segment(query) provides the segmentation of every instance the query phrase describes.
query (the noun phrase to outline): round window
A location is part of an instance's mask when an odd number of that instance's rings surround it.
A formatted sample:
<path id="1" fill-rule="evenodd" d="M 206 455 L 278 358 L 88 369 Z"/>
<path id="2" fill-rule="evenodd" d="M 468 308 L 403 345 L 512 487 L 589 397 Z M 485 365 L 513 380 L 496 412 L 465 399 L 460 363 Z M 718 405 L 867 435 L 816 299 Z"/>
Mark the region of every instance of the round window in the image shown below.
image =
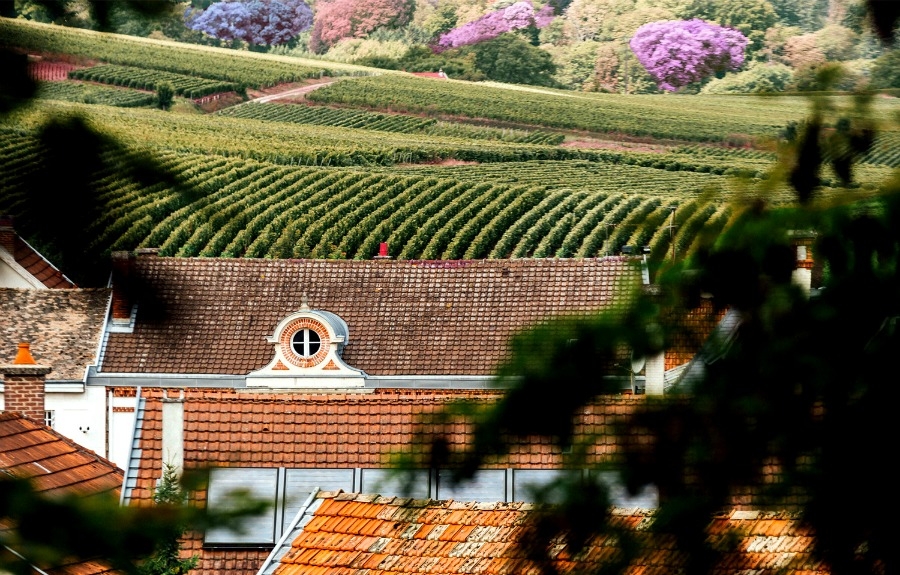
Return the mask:
<path id="1" fill-rule="evenodd" d="M 281 332 L 279 339 L 282 357 L 289 363 L 297 367 L 306 368 L 315 366 L 322 362 L 329 353 L 330 341 L 327 328 L 320 322 L 308 317 L 299 317 L 288 323 Z"/>
<path id="2" fill-rule="evenodd" d="M 301 329 L 294 333 L 291 339 L 291 346 L 294 352 L 301 357 L 308 358 L 317 354 L 321 346 L 321 339 L 319 335 L 315 330 L 308 329 Z"/>

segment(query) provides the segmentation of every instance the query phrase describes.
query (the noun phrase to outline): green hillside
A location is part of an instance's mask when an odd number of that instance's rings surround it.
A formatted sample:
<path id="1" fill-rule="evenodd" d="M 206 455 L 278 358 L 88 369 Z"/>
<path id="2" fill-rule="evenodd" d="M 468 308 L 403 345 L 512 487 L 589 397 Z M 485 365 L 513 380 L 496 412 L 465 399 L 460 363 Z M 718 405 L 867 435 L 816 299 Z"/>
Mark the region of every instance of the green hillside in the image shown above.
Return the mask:
<path id="1" fill-rule="evenodd" d="M 53 210 L 67 186 L 47 190 L 35 185 L 51 169 L 45 126 L 50 119 L 75 119 L 105 137 L 99 147 L 103 161 L 80 176 L 96 213 L 81 225 L 89 239 L 81 251 L 103 262 L 112 250 L 154 247 L 166 255 L 292 258 L 371 258 L 385 241 L 394 257 L 417 259 L 539 257 L 590 257 L 618 253 L 624 245 L 648 245 L 655 255 L 686 255 L 709 230 L 720 230 L 748 197 L 761 193 L 780 204 L 794 198 L 773 175 L 778 140 L 788 123 L 803 120 L 810 104 L 802 97 L 635 95 L 592 94 L 427 78 L 368 69 L 366 76 L 346 76 L 287 103 L 240 102 L 214 113 L 204 113 L 191 99 L 181 98 L 174 111 L 163 111 L 135 97 L 116 105 L 116 91 L 153 96 L 153 91 L 108 87 L 75 79 L 42 83 L 38 101 L 0 118 L 0 213 L 15 215 L 20 231 L 41 247 L 50 241 L 35 210 Z M 290 59 L 151 41 L 0 20 L 0 37 L 35 55 L 42 44 L 107 65 L 108 75 L 179 74 L 179 78 L 218 79 L 212 69 L 246 70 L 260 88 L 292 67 Z M 883 119 L 880 137 L 855 174 L 855 194 L 870 197 L 900 164 L 900 131 L 888 122 L 900 112 L 897 98 L 875 99 L 875 117 Z M 102 47 L 140 42 L 140 56 L 114 57 Z M 838 177 L 826 171 L 817 197 L 827 199 L 840 190 Z M 831 96 L 829 105 L 852 112 L 851 96 Z M 290 81 L 310 72 L 303 63 Z M 339 73 L 322 68 L 312 75 Z M 89 100 L 83 91 L 97 90 Z"/>

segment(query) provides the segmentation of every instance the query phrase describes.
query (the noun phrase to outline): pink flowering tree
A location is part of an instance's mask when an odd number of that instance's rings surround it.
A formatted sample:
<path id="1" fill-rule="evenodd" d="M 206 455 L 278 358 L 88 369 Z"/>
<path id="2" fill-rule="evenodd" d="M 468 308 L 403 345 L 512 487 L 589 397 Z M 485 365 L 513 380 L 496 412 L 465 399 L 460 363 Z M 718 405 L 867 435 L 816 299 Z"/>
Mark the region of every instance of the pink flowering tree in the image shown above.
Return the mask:
<path id="1" fill-rule="evenodd" d="M 697 19 L 685 21 L 662 21 L 649 23 L 638 28 L 630 42 L 630 46 L 637 58 L 647 71 L 656 81 L 659 88 L 668 91 L 675 91 L 687 85 L 704 79 L 718 72 L 739 69 L 744 61 L 744 51 L 749 40 L 737 30 L 723 27 Z"/>
<path id="2" fill-rule="evenodd" d="M 319 0 L 316 4 L 316 12 L 309 45 L 310 50 L 317 53 L 323 53 L 343 38 L 357 38 L 362 37 L 379 28 L 400 28 L 409 23 L 415 10 L 415 0 Z"/>
<path id="3" fill-rule="evenodd" d="M 286 43 L 311 26 L 313 21 L 312 9 L 302 0 L 224 0 L 210 5 L 205 11 L 186 14 L 186 26 L 221 40 L 241 40 L 254 45 L 276 45 Z"/>
<path id="4" fill-rule="evenodd" d="M 435 51 L 439 52 L 447 49 L 470 45 L 493 39 L 504 33 L 532 26 L 541 28 L 549 24 L 554 17 L 553 6 L 549 4 L 536 12 L 530 2 L 522 0 L 505 8 L 489 13 L 474 21 L 452 30 L 440 36 L 435 46 Z"/>

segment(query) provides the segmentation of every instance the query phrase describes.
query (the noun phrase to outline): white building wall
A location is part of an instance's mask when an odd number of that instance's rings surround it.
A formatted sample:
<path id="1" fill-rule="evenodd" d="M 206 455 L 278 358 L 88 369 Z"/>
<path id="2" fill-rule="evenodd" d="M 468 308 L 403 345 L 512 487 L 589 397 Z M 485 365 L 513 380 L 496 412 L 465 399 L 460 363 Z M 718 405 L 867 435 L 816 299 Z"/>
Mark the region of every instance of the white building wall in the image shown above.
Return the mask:
<path id="1" fill-rule="evenodd" d="M 23 275 L 21 267 L 15 266 L 19 269 L 15 269 L 5 261 L 0 258 L 0 287 L 17 288 L 35 288 L 35 280 L 28 281 Z M 42 284 L 40 288 L 45 288 Z"/>
<path id="2" fill-rule="evenodd" d="M 86 448 L 91 450 L 100 455 L 108 458 L 106 446 L 106 423 L 105 392 L 104 388 L 96 388 L 86 387 L 83 393 L 46 393 L 45 398 L 45 409 L 54 412 L 54 429 L 58 432 Z"/>
<path id="3" fill-rule="evenodd" d="M 68 393 L 54 392 L 45 394 L 45 409 L 54 413 L 54 430 L 82 446 L 108 459 L 123 470 L 127 468 L 131 451 L 136 414 L 136 397 L 113 397 L 107 394 L 106 388 L 101 386 L 86 386 L 84 391 Z M 4 394 L 0 390 L 0 411 L 5 410 Z"/>
<path id="4" fill-rule="evenodd" d="M 111 392 L 107 399 L 108 405 L 109 435 L 108 439 L 109 453 L 107 457 L 123 470 L 127 470 L 131 453 L 136 414 L 137 401 L 135 397 L 112 397 Z"/>

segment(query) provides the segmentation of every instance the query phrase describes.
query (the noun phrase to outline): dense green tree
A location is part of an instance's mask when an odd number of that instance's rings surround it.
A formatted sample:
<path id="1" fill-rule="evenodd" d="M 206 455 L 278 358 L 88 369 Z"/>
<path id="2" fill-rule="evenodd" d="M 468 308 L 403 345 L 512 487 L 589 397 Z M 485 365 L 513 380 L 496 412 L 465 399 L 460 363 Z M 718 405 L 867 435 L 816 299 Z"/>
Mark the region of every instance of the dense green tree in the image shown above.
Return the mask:
<path id="1" fill-rule="evenodd" d="M 175 90 L 171 82 L 160 82 L 157 87 L 157 104 L 160 109 L 167 110 L 170 108 L 173 102 Z"/>
<path id="2" fill-rule="evenodd" d="M 457 26 L 458 20 L 455 7 L 449 4 L 439 4 L 429 17 L 423 21 L 422 26 L 433 39 L 442 34 L 451 30 Z"/>
<path id="3" fill-rule="evenodd" d="M 893 49 L 886 52 L 877 58 L 871 70 L 871 86 L 874 88 L 900 88 L 900 49 Z"/>
<path id="4" fill-rule="evenodd" d="M 827 16 L 829 0 L 770 0 L 779 18 L 779 22 L 785 25 L 799 27 L 808 33 L 819 29 L 823 26 Z"/>
<path id="5" fill-rule="evenodd" d="M 494 39 L 476 44 L 466 49 L 474 55 L 475 66 L 489 79 L 501 82 L 545 86 L 554 86 L 553 74 L 557 71 L 549 53 L 534 46 L 517 33 L 505 33 Z"/>
<path id="6" fill-rule="evenodd" d="M 559 56 L 554 59 L 557 64 L 557 69 L 554 77 L 560 86 L 571 89 L 580 90 L 593 85 L 596 64 L 599 48 L 604 44 L 596 41 L 584 41 L 567 48 L 559 50 Z"/>
<path id="7" fill-rule="evenodd" d="M 750 42 L 746 50 L 750 60 L 763 46 L 766 31 L 777 22 L 778 17 L 771 3 L 767 0 L 721 0 L 714 2 L 708 2 L 704 0 L 693 0 L 688 3 L 680 14 L 683 19 L 698 18 L 724 26 L 734 28 L 746 36 Z"/>

